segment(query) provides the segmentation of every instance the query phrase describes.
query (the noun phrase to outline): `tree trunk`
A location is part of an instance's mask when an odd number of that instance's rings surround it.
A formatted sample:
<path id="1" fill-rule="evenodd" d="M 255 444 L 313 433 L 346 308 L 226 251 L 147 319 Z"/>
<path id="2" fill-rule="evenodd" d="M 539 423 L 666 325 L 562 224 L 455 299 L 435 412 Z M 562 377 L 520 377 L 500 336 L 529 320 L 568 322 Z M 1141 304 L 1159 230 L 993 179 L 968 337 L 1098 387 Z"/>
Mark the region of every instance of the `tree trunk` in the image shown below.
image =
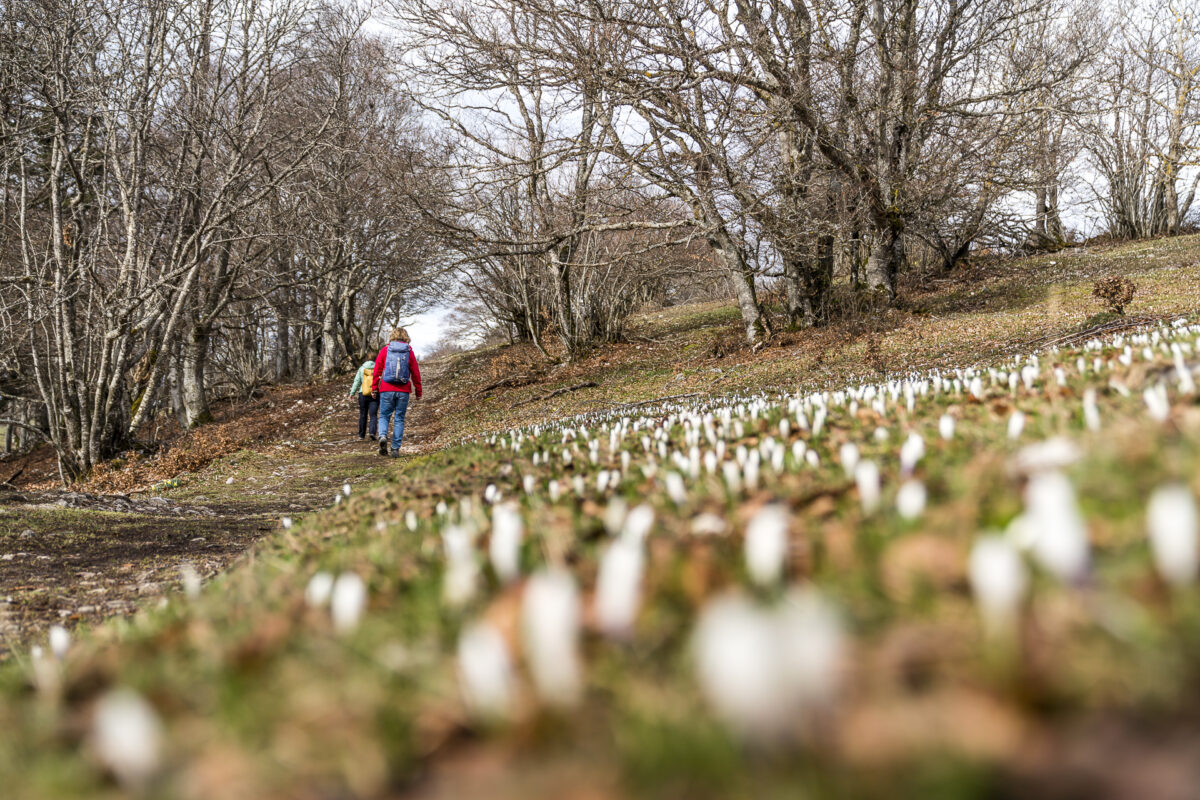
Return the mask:
<path id="1" fill-rule="evenodd" d="M 290 322 L 285 314 L 277 309 L 276 314 L 276 346 L 273 365 L 274 379 L 278 384 L 290 378 Z"/>
<path id="2" fill-rule="evenodd" d="M 896 278 L 904 259 L 903 241 L 900 232 L 892 225 L 884 225 L 877 230 L 867 262 L 865 272 L 867 290 L 874 293 L 882 293 L 889 303 L 896 298 Z"/>
<path id="3" fill-rule="evenodd" d="M 187 428 L 194 428 L 212 421 L 212 415 L 208 405 L 205 381 L 205 371 L 208 357 L 209 331 L 199 326 L 193 326 L 191 333 L 182 344 L 182 356 L 180 364 L 180 370 L 182 389 L 182 399 L 186 414 Z"/>
<path id="4" fill-rule="evenodd" d="M 332 377 L 337 370 L 338 356 L 340 350 L 337 332 L 338 321 L 337 304 L 331 301 L 327 303 L 322 317 L 321 340 L 321 359 L 320 372 L 323 377 Z"/>

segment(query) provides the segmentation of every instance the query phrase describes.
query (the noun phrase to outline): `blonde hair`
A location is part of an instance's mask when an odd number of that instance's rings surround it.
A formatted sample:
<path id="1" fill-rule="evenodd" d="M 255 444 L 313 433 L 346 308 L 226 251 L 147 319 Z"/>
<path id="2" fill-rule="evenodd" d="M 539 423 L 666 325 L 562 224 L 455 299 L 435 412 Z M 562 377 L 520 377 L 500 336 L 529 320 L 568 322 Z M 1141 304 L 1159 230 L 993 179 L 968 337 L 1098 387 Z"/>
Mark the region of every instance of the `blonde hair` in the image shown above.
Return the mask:
<path id="1" fill-rule="evenodd" d="M 406 343 L 411 343 L 410 337 L 406 329 L 401 327 L 396 327 L 391 332 L 389 342 L 400 341 Z"/>

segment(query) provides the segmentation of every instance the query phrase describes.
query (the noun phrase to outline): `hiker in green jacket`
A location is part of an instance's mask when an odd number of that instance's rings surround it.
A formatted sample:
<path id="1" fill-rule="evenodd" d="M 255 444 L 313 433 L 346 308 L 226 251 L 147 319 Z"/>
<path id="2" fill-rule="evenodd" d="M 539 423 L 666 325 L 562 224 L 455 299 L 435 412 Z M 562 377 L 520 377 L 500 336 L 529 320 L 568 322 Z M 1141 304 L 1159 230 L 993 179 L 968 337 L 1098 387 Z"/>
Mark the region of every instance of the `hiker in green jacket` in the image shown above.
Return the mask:
<path id="1" fill-rule="evenodd" d="M 372 375 L 375 364 L 374 359 L 368 359 L 356 370 L 355 377 L 350 392 L 351 397 L 357 397 L 359 408 L 359 439 L 365 439 L 368 435 L 373 442 L 376 436 L 379 401 L 378 395 L 373 391 Z"/>

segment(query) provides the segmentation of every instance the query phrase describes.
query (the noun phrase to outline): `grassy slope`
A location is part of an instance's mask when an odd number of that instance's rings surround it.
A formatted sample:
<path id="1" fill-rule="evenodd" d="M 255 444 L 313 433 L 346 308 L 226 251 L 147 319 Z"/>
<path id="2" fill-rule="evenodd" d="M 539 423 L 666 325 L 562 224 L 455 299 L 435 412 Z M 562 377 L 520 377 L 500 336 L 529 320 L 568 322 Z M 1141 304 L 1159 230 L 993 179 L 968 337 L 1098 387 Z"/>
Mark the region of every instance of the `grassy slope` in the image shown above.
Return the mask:
<path id="1" fill-rule="evenodd" d="M 519 594 L 491 582 L 474 606 L 456 611 L 441 602 L 441 549 L 434 503 L 479 494 L 492 481 L 516 497 L 521 474 L 534 474 L 540 491 L 520 503 L 530 534 L 523 556 L 527 570 L 553 561 L 569 564 L 586 590 L 594 582 L 604 500 L 593 495 L 550 503 L 540 487 L 567 472 L 474 443 L 413 456 L 391 467 L 388 481 L 265 541 L 193 602 L 175 596 L 165 606 L 98 629 L 67 659 L 61 689 L 32 695 L 26 663 L 0 671 L 0 774 L 17 775 L 16 796 L 55 797 L 96 792 L 100 773 L 86 756 L 90 703 L 109 685 L 135 685 L 169 724 L 167 773 L 151 790 L 167 796 L 274 797 L 378 796 L 405 790 L 429 796 L 571 796 L 587 786 L 594 796 L 793 796 L 799 785 L 817 794 L 894 794 L 898 772 L 906 790 L 973 796 L 985 785 L 1049 790 L 1059 778 L 1074 789 L 1122 771 L 1149 780 L 1170 778 L 1192 755 L 1180 731 L 1193 722 L 1197 597 L 1166 592 L 1151 573 L 1141 525 L 1145 494 L 1168 478 L 1197 484 L 1198 409 L 1180 400 L 1168 427 L 1145 420 L 1138 394 L 1128 399 L 1098 383 L 1106 429 L 1099 435 L 1081 431 L 1078 396 L 1085 378 L 1060 391 L 1044 374 L 1037 393 L 995 391 L 981 404 L 950 396 L 889 418 L 890 442 L 875 442 L 873 415 L 834 414 L 819 441 L 820 469 L 790 466 L 747 497 L 730 496 L 715 477 L 698 480 L 684 508 L 674 508 L 658 482 L 633 469 L 617 489 L 630 502 L 649 501 L 660 520 L 648 547 L 647 605 L 632 643 L 616 646 L 589 635 L 584 644 L 589 693 L 582 713 L 538 714 L 527 695 L 517 722 L 499 731 L 470 722 L 458 697 L 451 654 L 462 623 L 483 613 L 503 630 L 514 631 Z M 980 364 L 1044 334 L 1074 330 L 1095 310 L 1086 297 L 1092 276 L 1122 268 L 1140 285 L 1131 313 L 1195 313 L 1200 240 L 1195 237 L 1087 255 L 1049 257 L 1015 265 L 1003 276 L 920 295 L 873 337 L 836 329 L 807 336 L 794 346 L 711 359 L 712 340 L 727 336 L 737 322 L 729 308 L 679 309 L 641 321 L 638 339 L 547 375 L 535 385 L 478 396 L 477 388 L 534 365 L 514 350 L 457 356 L 429 383 L 445 442 L 482 430 L 667 395 L 831 387 L 874 370 Z M 775 498 L 793 509 L 791 577 L 817 585 L 841 607 L 854 638 L 840 713 L 799 754 L 747 754 L 705 713 L 690 673 L 685 640 L 699 607 L 722 588 L 743 584 L 740 534 L 752 510 Z M 985 648 L 964 578 L 965 553 L 976 532 L 1006 524 L 1021 508 L 1004 422 L 1015 405 L 1030 416 L 1022 442 L 1063 433 L 1083 444 L 1089 457 L 1072 471 L 1098 555 L 1092 585 L 1075 592 L 1040 575 L 1018 648 Z M 855 440 L 884 470 L 885 504 L 891 504 L 898 481 L 894 454 L 903 430 L 922 430 L 931 449 L 919 473 L 930 491 L 931 505 L 920 523 L 905 523 L 891 512 L 865 517 L 835 457 L 841 442 Z M 358 571 L 371 588 L 370 614 L 353 635 L 334 636 L 325 613 L 304 606 L 303 586 L 318 568 Z M 689 535 L 689 521 L 702 510 L 727 518 L 732 534 L 708 539 Z M 284 456 L 243 453 L 211 467 L 213 473 L 262 470 Z M 516 404 L 597 375 L 603 386 L 524 405 Z M 953 442 L 936 440 L 936 419 L 947 410 L 960 420 Z M 1134 390 L 1154 375 L 1137 363 L 1120 374 Z M 1106 733 L 1096 743 L 1071 735 L 1077 726 Z M 221 483 L 188 488 L 220 502 Z M 1157 759 L 1146 767 L 1146 731 L 1156 740 Z M 752 446 L 768 431 L 751 425 L 742 439 Z M 406 509 L 419 515 L 415 533 L 401 522 Z"/>

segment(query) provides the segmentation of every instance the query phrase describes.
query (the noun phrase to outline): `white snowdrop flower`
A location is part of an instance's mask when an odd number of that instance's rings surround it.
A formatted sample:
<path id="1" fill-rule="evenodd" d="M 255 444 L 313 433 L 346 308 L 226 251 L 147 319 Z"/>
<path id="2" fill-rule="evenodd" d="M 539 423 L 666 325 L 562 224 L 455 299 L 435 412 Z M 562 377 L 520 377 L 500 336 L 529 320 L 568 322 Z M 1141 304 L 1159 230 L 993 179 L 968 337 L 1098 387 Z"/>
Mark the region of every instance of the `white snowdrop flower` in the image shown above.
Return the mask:
<path id="1" fill-rule="evenodd" d="M 522 479 L 522 488 L 526 495 L 532 495 L 535 489 L 536 481 L 534 474 L 525 474 Z"/>
<path id="2" fill-rule="evenodd" d="M 601 557 L 597 578 L 594 605 L 597 624 L 601 631 L 611 636 L 624 637 L 630 634 L 640 605 L 642 577 L 644 570 L 644 558 L 640 541 L 630 538 L 621 538 L 612 542 Z"/>
<path id="3" fill-rule="evenodd" d="M 339 505 L 342 501 L 343 497 L 340 493 L 334 495 L 333 505 L 335 506 Z"/>
<path id="4" fill-rule="evenodd" d="M 1016 456 L 1015 465 L 1018 471 L 1027 475 L 1044 472 L 1061 470 L 1076 462 L 1082 455 L 1077 445 L 1063 437 L 1055 437 L 1043 441 L 1025 446 Z"/>
<path id="5" fill-rule="evenodd" d="M 418 527 L 419 521 L 415 512 L 412 509 L 405 511 L 404 518 L 405 525 L 410 532 L 414 532 Z"/>
<path id="6" fill-rule="evenodd" d="M 1034 538 L 1032 547 L 1034 555 L 1042 566 L 1063 581 L 1072 581 L 1081 578 L 1087 570 L 1089 555 L 1089 546 L 1086 526 L 1078 510 L 1073 489 L 1065 476 L 1057 471 L 1035 473 L 1030 479 L 1025 491 L 1027 524 L 1031 526 Z"/>
<path id="7" fill-rule="evenodd" d="M 460 687 L 467 707 L 475 716 L 487 719 L 505 718 L 511 714 L 515 694 L 512 661 L 503 635 L 490 623 L 485 621 L 475 623 L 463 629 L 457 644 L 457 656 Z"/>
<path id="8" fill-rule="evenodd" d="M 572 480 L 572 487 L 574 492 L 577 497 L 583 497 L 586 492 L 586 484 L 582 475 L 575 475 Z"/>
<path id="9" fill-rule="evenodd" d="M 947 441 L 954 438 L 956 422 L 954 418 L 948 414 L 943 414 L 939 420 L 938 428 L 941 438 Z"/>
<path id="10" fill-rule="evenodd" d="M 744 556 L 748 573 L 754 582 L 763 586 L 769 586 L 777 583 L 782 574 L 788 547 L 787 533 L 788 517 L 784 507 L 777 504 L 770 504 L 762 507 L 750 521 L 747 527 L 744 546 Z"/>
<path id="11" fill-rule="evenodd" d="M 581 667 L 578 646 L 580 619 L 579 596 L 573 579 L 569 572 L 554 570 L 540 572 L 531 577 L 525 590 L 522 606 L 522 625 L 524 650 L 536 690 L 541 698 L 549 704 L 562 707 L 573 705 L 578 701 L 582 686 Z"/>
<path id="12" fill-rule="evenodd" d="M 234 477 L 230 477 L 225 480 L 226 485 L 232 485 L 235 481 Z"/>
<path id="13" fill-rule="evenodd" d="M 925 485 L 920 481 L 911 478 L 903 484 L 898 491 L 896 499 L 897 510 L 901 517 L 910 521 L 917 519 L 923 512 L 926 504 L 927 496 Z"/>
<path id="14" fill-rule="evenodd" d="M 925 454 L 925 441 L 917 432 L 910 432 L 900 450 L 900 461 L 903 473 L 908 474 L 912 472 L 916 465 Z"/>
<path id="15" fill-rule="evenodd" d="M 785 449 L 782 445 L 777 447 L 772 451 L 770 459 L 770 465 L 773 472 L 778 473 L 782 472 L 785 467 L 785 459 L 786 453 Z"/>
<path id="16" fill-rule="evenodd" d="M 724 533 L 727 527 L 723 518 L 716 514 L 709 512 L 698 514 L 692 521 L 691 526 L 692 533 L 696 535 L 718 535 Z"/>
<path id="17" fill-rule="evenodd" d="M 740 594 L 727 594 L 707 604 L 701 613 L 692 641 L 698 681 L 707 701 L 717 715 L 738 734 L 753 740 L 767 740 L 785 735 L 808 712 L 829 703 L 835 694 L 845 644 L 840 620 L 824 601 L 812 591 L 792 591 L 776 609 L 763 609 Z"/>
<path id="18" fill-rule="evenodd" d="M 367 588 L 362 578 L 354 572 L 343 572 L 334 583 L 330 600 L 331 616 L 335 631 L 339 633 L 347 633 L 356 628 L 365 610 L 367 599 Z"/>
<path id="19" fill-rule="evenodd" d="M 334 578 L 329 572 L 319 571 L 312 575 L 306 587 L 305 594 L 305 602 L 311 608 L 317 609 L 325 607 L 329 602 L 334 583 Z"/>
<path id="20" fill-rule="evenodd" d="M 793 713 L 818 708 L 831 702 L 837 692 L 843 657 L 845 637 L 840 617 L 832 606 L 815 589 L 790 589 L 782 605 L 775 611 L 777 640 L 782 643 L 782 700 Z"/>
<path id="21" fill-rule="evenodd" d="M 1150 418 L 1162 423 L 1168 419 L 1170 412 L 1170 405 L 1164 385 L 1160 384 L 1148 388 L 1142 393 Z"/>
<path id="22" fill-rule="evenodd" d="M 853 477 L 855 468 L 859 461 L 860 456 L 858 446 L 851 442 L 848 442 L 841 445 L 839 452 L 839 458 L 847 477 Z"/>
<path id="23" fill-rule="evenodd" d="M 1013 440 L 1018 439 L 1021 435 L 1024 429 L 1026 420 L 1025 414 L 1019 410 L 1015 410 L 1010 416 L 1008 422 L 1007 431 L 1008 439 Z"/>
<path id="24" fill-rule="evenodd" d="M 96 754 L 101 762 L 125 788 L 137 789 L 145 785 L 157 772 L 160 765 L 163 735 L 161 722 L 153 707 L 135 691 L 123 688 L 108 691 L 96 704 L 92 724 L 92 737 Z"/>
<path id="25" fill-rule="evenodd" d="M 1061 387 L 1067 385 L 1067 379 L 1065 370 L 1060 367 L 1054 369 L 1054 374 L 1057 385 Z"/>
<path id="26" fill-rule="evenodd" d="M 890 431 L 885 427 L 880 426 L 875 428 L 873 435 L 876 441 L 882 443 L 887 442 L 890 437 Z"/>
<path id="27" fill-rule="evenodd" d="M 701 612 L 692 642 L 698 681 L 708 703 L 723 721 L 742 735 L 755 738 L 777 735 L 786 724 L 791 711 L 780 702 L 780 672 L 777 661 L 779 645 L 774 620 L 745 597 L 735 594 L 721 597 L 709 602 Z"/>
<path id="28" fill-rule="evenodd" d="M 603 519 L 603 523 L 606 531 L 610 536 L 616 536 L 620 533 L 628 512 L 627 504 L 623 498 L 619 497 L 614 497 L 609 502 L 606 507 Z"/>
<path id="29" fill-rule="evenodd" d="M 439 517 L 443 517 L 448 513 L 448 507 L 445 501 L 439 501 L 435 507 L 435 510 Z"/>
<path id="30" fill-rule="evenodd" d="M 675 472 L 667 472 L 664 478 L 667 494 L 675 505 L 681 505 L 687 501 L 687 490 L 681 475 Z"/>
<path id="31" fill-rule="evenodd" d="M 622 451 L 620 455 L 621 473 L 627 473 L 630 467 L 631 461 L 631 454 L 627 451 Z"/>
<path id="32" fill-rule="evenodd" d="M 758 452 L 754 451 L 751 456 L 747 461 L 744 468 L 744 483 L 748 491 L 755 491 L 758 487 L 760 468 L 760 461 Z"/>
<path id="33" fill-rule="evenodd" d="M 1093 432 L 1099 431 L 1101 426 L 1101 422 L 1096 399 L 1096 391 L 1092 387 L 1085 390 L 1083 398 L 1083 410 L 1086 427 Z"/>
<path id="34" fill-rule="evenodd" d="M 742 479 L 740 470 L 736 461 L 722 462 L 722 471 L 724 481 L 729 492 L 735 494 L 741 491 L 742 485 Z"/>
<path id="35" fill-rule="evenodd" d="M 1013 545 L 1023 551 L 1031 550 L 1037 537 L 1037 530 L 1029 521 L 1029 517 L 1023 513 L 1013 518 L 1005 530 L 1005 536 Z"/>
<path id="36" fill-rule="evenodd" d="M 344 483 L 342 487 L 342 491 L 344 496 L 349 497 L 351 494 L 351 485 L 348 483 Z"/>
<path id="37" fill-rule="evenodd" d="M 493 508 L 491 537 L 489 543 L 489 556 L 493 569 L 502 582 L 510 583 L 520 575 L 520 550 L 524 530 L 523 521 L 513 504 L 498 504 Z"/>
<path id="38" fill-rule="evenodd" d="M 194 565 L 190 562 L 183 562 L 179 569 L 181 585 L 184 592 L 185 597 L 192 601 L 198 598 L 201 592 L 202 582 L 201 578 Z"/>
<path id="39" fill-rule="evenodd" d="M 984 397 L 984 389 L 982 381 L 978 376 L 970 380 L 969 389 L 971 396 L 978 400 L 982 400 Z"/>
<path id="40" fill-rule="evenodd" d="M 596 475 L 597 493 L 602 495 L 606 493 L 610 483 L 610 473 L 606 470 L 602 470 Z"/>
<path id="41" fill-rule="evenodd" d="M 489 504 L 495 503 L 497 497 L 498 491 L 497 487 L 493 484 L 489 484 L 485 487 L 484 494 L 484 501 Z"/>
<path id="42" fill-rule="evenodd" d="M 552 503 L 557 503 L 561 495 L 561 488 L 559 483 L 556 479 L 551 479 L 548 484 L 548 494 Z"/>
<path id="43" fill-rule="evenodd" d="M 873 514 L 879 506 L 881 490 L 880 483 L 880 472 L 874 461 L 866 460 L 858 463 L 854 471 L 854 479 L 859 492 L 861 504 L 864 514 Z"/>
<path id="44" fill-rule="evenodd" d="M 1174 585 L 1184 585 L 1195 581 L 1197 570 L 1197 511 L 1195 499 L 1190 491 L 1184 486 L 1176 485 L 1157 489 L 1150 498 L 1147 509 L 1147 525 L 1154 562 L 1160 574 L 1168 582 Z"/>
<path id="45" fill-rule="evenodd" d="M 292 518 L 286 516 L 281 518 L 281 524 L 284 529 L 289 529 L 293 526 L 293 522 Z"/>
<path id="46" fill-rule="evenodd" d="M 50 650 L 56 659 L 60 661 L 64 660 L 71 646 L 71 637 L 69 632 L 63 627 L 59 625 L 52 625 L 49 630 L 48 634 Z"/>
<path id="47" fill-rule="evenodd" d="M 715 451 L 707 451 L 704 455 L 703 461 L 705 472 L 710 475 L 715 474 L 717 469 L 718 461 Z"/>
<path id="48" fill-rule="evenodd" d="M 1174 354 L 1174 363 L 1180 392 L 1189 395 L 1196 393 L 1196 385 L 1191 370 L 1186 364 L 1184 359 L 1182 350 L 1176 344 Z"/>
<path id="49" fill-rule="evenodd" d="M 653 507 L 648 504 L 640 504 L 629 512 L 625 519 L 621 534 L 621 538 L 640 544 L 650 532 L 654 524 L 655 514 Z"/>
<path id="50" fill-rule="evenodd" d="M 1005 631 L 1015 622 L 1018 610 L 1028 586 L 1027 571 L 1018 551 L 1007 538 L 988 534 L 977 539 L 969 556 L 968 573 L 970 583 L 986 625 L 993 632 Z"/>
<path id="51" fill-rule="evenodd" d="M 805 461 L 813 468 L 818 468 L 820 465 L 820 458 L 818 454 L 815 450 L 809 449 L 805 454 Z"/>

